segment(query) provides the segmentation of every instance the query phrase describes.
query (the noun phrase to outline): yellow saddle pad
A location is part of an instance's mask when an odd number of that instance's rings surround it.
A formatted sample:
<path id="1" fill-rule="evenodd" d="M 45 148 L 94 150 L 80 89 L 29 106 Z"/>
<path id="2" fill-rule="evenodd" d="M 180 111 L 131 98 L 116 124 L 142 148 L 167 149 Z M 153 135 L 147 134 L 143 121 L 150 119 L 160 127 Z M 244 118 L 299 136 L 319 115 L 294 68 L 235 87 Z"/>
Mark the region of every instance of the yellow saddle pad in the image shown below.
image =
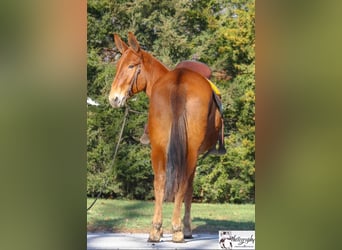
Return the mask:
<path id="1" fill-rule="evenodd" d="M 210 82 L 211 87 L 213 90 L 217 95 L 221 95 L 220 91 L 219 90 L 215 84 L 208 79 L 209 84 Z"/>

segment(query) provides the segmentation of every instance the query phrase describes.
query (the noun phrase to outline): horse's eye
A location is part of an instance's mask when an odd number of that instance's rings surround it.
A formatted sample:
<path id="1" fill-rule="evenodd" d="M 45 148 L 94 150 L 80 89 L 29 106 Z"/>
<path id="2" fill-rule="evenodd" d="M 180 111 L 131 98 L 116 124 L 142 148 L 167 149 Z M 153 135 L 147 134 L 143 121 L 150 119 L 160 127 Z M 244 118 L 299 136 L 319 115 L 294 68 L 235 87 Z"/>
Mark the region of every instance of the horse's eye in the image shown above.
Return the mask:
<path id="1" fill-rule="evenodd" d="M 134 65 L 132 64 L 127 67 L 130 68 L 130 69 L 134 67 Z"/>

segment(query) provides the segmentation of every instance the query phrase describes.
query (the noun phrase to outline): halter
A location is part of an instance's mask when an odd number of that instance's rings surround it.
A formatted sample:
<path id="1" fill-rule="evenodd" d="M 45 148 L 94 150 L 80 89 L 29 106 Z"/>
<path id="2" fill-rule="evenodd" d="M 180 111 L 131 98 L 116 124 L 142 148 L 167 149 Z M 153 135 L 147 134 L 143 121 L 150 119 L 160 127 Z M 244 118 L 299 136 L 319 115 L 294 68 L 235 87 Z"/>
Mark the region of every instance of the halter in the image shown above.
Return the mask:
<path id="1" fill-rule="evenodd" d="M 135 84 L 135 87 L 138 91 L 137 84 L 137 78 L 141 71 L 141 64 L 139 64 L 138 63 L 137 68 L 132 79 L 131 78 L 130 86 L 127 93 L 127 96 L 132 96 L 133 94 L 133 87 Z"/>

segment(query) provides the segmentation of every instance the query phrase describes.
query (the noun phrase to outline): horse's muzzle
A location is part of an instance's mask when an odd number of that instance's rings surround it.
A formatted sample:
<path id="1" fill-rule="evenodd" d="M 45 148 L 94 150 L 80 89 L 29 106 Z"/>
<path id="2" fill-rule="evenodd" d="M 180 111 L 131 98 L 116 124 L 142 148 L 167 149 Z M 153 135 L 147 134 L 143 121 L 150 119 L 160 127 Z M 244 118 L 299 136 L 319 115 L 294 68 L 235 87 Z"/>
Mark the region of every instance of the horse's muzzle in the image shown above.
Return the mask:
<path id="1" fill-rule="evenodd" d="M 109 96 L 109 101 L 112 107 L 114 108 L 118 108 L 124 106 L 126 101 L 126 97 L 125 96 L 115 95 L 113 96 Z"/>

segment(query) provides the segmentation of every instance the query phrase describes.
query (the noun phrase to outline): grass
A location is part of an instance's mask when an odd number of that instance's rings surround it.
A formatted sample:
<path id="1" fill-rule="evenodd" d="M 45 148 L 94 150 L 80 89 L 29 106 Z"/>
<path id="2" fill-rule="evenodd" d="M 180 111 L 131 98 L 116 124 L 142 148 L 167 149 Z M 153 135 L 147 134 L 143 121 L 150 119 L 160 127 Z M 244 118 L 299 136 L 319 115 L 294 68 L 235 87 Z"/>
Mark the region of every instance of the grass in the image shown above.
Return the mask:
<path id="1" fill-rule="evenodd" d="M 87 230 L 91 232 L 135 232 L 148 233 L 151 225 L 153 213 L 154 203 L 149 201 L 123 200 L 111 200 L 99 199 L 96 203 L 87 213 Z M 192 203 L 192 225 L 193 233 L 216 233 L 220 230 L 255 230 L 255 204 L 245 204 L 241 205 L 233 204 L 218 204 Z M 163 227 L 165 233 L 170 233 L 172 212 L 173 208 L 173 203 L 164 203 L 163 208 Z M 86 202 L 88 207 L 94 199 L 89 198 Z"/>

